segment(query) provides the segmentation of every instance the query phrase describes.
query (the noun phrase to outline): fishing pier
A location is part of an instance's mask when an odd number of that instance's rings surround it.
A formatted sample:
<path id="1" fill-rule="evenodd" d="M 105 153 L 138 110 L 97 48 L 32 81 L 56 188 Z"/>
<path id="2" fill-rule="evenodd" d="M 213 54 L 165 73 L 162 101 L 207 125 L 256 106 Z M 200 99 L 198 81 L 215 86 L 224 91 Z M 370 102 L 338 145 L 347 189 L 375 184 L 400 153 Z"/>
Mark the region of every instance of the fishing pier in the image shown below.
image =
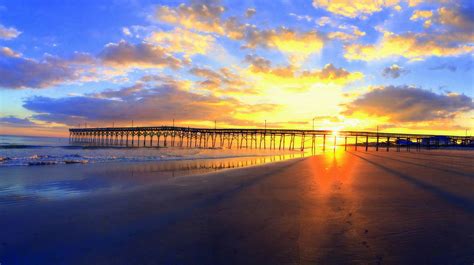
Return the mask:
<path id="1" fill-rule="evenodd" d="M 474 136 L 450 136 L 375 132 L 361 131 L 304 130 L 292 129 L 255 129 L 225 128 L 219 129 L 160 126 L 158 127 L 118 127 L 96 128 L 70 128 L 69 142 L 94 146 L 154 147 L 209 148 L 247 148 L 260 149 L 299 150 L 303 151 L 307 149 L 315 150 L 320 148 L 324 151 L 329 148 L 343 147 L 345 151 L 350 147 L 355 150 L 362 149 L 368 150 L 371 146 L 377 151 L 384 149 L 388 152 L 392 147 L 399 151 L 403 148 L 408 151 L 412 149 L 419 150 L 423 148 L 430 149 L 451 146 L 467 147 L 474 145 Z"/>

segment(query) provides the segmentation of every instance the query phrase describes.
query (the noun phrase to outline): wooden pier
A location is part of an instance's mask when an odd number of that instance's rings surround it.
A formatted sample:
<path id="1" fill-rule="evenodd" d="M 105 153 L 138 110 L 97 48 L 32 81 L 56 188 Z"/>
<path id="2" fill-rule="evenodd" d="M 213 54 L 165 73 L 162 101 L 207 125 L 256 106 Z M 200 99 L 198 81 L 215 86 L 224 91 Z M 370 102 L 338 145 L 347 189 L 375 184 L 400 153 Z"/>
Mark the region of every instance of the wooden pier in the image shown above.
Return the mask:
<path id="1" fill-rule="evenodd" d="M 366 151 L 371 147 L 378 151 L 382 149 L 388 152 L 392 147 L 397 151 L 403 150 L 410 151 L 411 149 L 418 150 L 422 148 L 430 149 L 450 146 L 469 147 L 474 145 L 474 137 L 468 136 L 452 136 L 412 134 L 390 133 L 359 131 L 302 130 L 290 129 L 235 129 L 231 128 L 213 129 L 165 126 L 157 127 L 119 127 L 97 128 L 73 128 L 69 129 L 70 134 L 69 139 L 71 143 L 83 144 L 93 146 L 155 147 L 207 148 L 240 148 L 291 150 L 298 150 L 303 151 L 308 149 L 315 150 L 320 148 L 321 150 L 342 148 L 346 151 L 350 147 L 356 150 L 361 149 Z"/>

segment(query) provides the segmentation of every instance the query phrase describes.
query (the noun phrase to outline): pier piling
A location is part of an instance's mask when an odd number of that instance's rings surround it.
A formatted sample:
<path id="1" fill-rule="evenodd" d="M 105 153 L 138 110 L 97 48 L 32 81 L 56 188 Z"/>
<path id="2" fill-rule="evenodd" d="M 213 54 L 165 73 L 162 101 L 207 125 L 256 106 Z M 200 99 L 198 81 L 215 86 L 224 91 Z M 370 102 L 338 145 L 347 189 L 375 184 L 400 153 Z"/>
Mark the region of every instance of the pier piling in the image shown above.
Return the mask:
<path id="1" fill-rule="evenodd" d="M 462 147 L 472 146 L 474 142 L 474 136 L 445 136 L 414 134 L 388 133 L 356 131 L 339 131 L 336 135 L 333 131 L 325 130 L 266 129 L 238 129 L 228 128 L 218 129 L 161 126 L 157 127 L 137 127 L 73 128 L 69 129 L 69 142 L 86 145 L 101 146 L 150 147 L 207 148 L 243 148 L 266 149 L 276 150 L 278 139 L 278 150 L 295 150 L 296 141 L 300 142 L 299 151 L 310 149 L 314 152 L 318 149 L 317 142 L 317 137 L 322 137 L 322 151 L 326 151 L 326 135 L 334 135 L 334 145 L 332 149 L 336 150 L 338 137 L 344 137 L 344 150 L 346 151 L 353 138 L 354 151 L 358 151 L 359 137 L 365 137 L 365 151 L 369 151 L 369 145 L 374 144 L 377 152 L 380 146 L 380 137 L 386 138 L 386 151 L 389 152 L 391 145 L 390 140 L 395 138 L 396 151 L 400 153 L 402 144 L 406 144 L 406 151 L 410 153 L 412 144 L 415 146 L 416 151 L 420 151 L 423 146 L 428 149 L 454 145 Z M 311 139 L 311 146 L 305 144 L 307 139 Z M 285 142 L 289 135 L 289 144 Z M 375 138 L 375 143 L 369 141 Z M 410 141 L 416 138 L 416 143 Z M 143 141 L 140 140 L 143 135 Z"/>

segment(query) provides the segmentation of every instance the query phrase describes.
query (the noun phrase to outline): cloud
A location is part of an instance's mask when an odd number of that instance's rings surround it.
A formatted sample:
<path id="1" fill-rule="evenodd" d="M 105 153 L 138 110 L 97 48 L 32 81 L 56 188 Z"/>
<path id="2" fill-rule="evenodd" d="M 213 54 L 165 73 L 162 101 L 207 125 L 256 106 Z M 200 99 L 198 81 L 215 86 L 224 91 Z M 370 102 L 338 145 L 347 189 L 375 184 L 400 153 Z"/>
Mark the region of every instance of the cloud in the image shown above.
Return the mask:
<path id="1" fill-rule="evenodd" d="M 456 6 L 452 6 L 448 7 L 441 7 L 436 10 L 415 10 L 409 20 L 416 21 L 420 20 L 424 21 L 424 26 L 427 28 L 431 26 L 435 23 L 458 31 L 471 31 L 474 26 L 474 19 L 470 15 L 474 10 L 467 8 L 460 8 Z"/>
<path id="2" fill-rule="evenodd" d="M 123 40 L 117 43 L 108 43 L 98 56 L 105 65 L 122 68 L 158 68 L 169 67 L 175 69 L 177 69 L 187 62 L 175 57 L 166 50 L 165 48 L 147 43 L 132 44 Z"/>
<path id="3" fill-rule="evenodd" d="M 345 0 L 332 1 L 328 0 L 313 0 L 313 6 L 316 8 L 321 8 L 325 9 L 330 12 L 335 14 L 340 15 L 351 18 L 360 17 L 364 17 L 373 13 L 378 12 L 387 7 L 394 8 L 398 6 L 399 2 L 398 0 L 385 1 L 381 0 L 357 0 L 359 1 Z"/>
<path id="4" fill-rule="evenodd" d="M 260 29 L 255 26 L 244 23 L 236 17 L 222 18 L 226 8 L 217 1 L 200 1 L 193 1 L 190 5 L 182 4 L 176 7 L 160 6 L 157 10 L 156 15 L 157 19 L 168 24 L 185 28 L 191 30 L 207 33 L 217 34 L 221 36 L 225 36 L 231 39 L 244 42 L 243 48 L 255 48 L 276 49 L 289 56 L 290 60 L 294 63 L 301 62 L 307 58 L 311 54 L 319 52 L 322 48 L 324 43 L 323 37 L 315 31 L 301 32 L 292 29 L 281 27 L 274 29 Z"/>
<path id="5" fill-rule="evenodd" d="M 169 67 L 173 69 L 177 69 L 189 63 L 189 59 L 186 58 L 182 59 L 176 57 L 165 48 L 147 43 L 132 44 L 122 40 L 118 43 L 113 43 L 107 44 L 101 52 L 96 56 L 85 53 L 74 53 L 70 58 L 62 58 L 46 54 L 41 60 L 37 60 L 25 57 L 9 48 L 5 47 L 0 47 L 0 87 L 5 88 L 21 89 L 26 88 L 45 88 L 71 82 L 88 82 L 102 80 L 109 80 L 126 74 L 129 69 L 142 68 L 160 68 Z"/>
<path id="6" fill-rule="evenodd" d="M 474 18 L 470 15 L 474 10 L 469 6 L 465 6 L 455 3 L 442 2 L 443 5 L 448 5 L 432 10 L 415 10 L 410 18 L 413 21 L 424 21 L 424 27 L 427 28 L 433 27 L 433 30 L 426 30 L 418 33 L 412 32 L 407 32 L 398 34 L 382 29 L 377 29 L 384 34 L 376 44 L 367 44 L 353 43 L 345 46 L 345 58 L 351 60 L 363 60 L 367 61 L 378 60 L 393 57 L 404 57 L 411 60 L 422 60 L 428 57 L 434 56 L 441 57 L 452 57 L 472 53 L 474 50 L 474 34 L 472 34 L 472 28 L 474 28 Z"/>
<path id="7" fill-rule="evenodd" d="M 414 7 L 422 3 L 423 3 L 424 0 L 408 0 L 408 3 L 409 7 Z"/>
<path id="8" fill-rule="evenodd" d="M 366 35 L 364 34 L 366 33 L 362 34 L 363 33 L 356 34 L 339 31 L 335 31 L 328 33 L 328 38 L 331 39 L 338 39 L 342 41 L 347 42 L 356 40 L 362 36 Z"/>
<path id="9" fill-rule="evenodd" d="M 452 72 L 456 72 L 457 68 L 457 66 L 452 64 L 444 63 L 442 64 L 428 68 L 430 70 L 441 70 L 446 69 Z"/>
<path id="10" fill-rule="evenodd" d="M 373 89 L 351 102 L 345 105 L 346 109 L 342 114 L 351 115 L 358 113 L 364 113 L 372 116 L 387 117 L 390 122 L 412 122 L 429 121 L 447 119 L 452 119 L 461 113 L 465 113 L 474 109 L 473 99 L 465 95 L 455 94 L 437 94 L 424 89 L 406 86 L 387 86 Z"/>
<path id="11" fill-rule="evenodd" d="M 267 78 L 273 78 L 271 77 L 282 79 L 294 79 L 296 74 L 297 74 L 297 70 L 295 66 L 291 65 L 283 66 L 272 66 L 271 61 L 262 57 L 255 55 L 247 55 L 245 58 L 245 62 L 249 63 L 249 69 L 251 73 L 257 74 Z"/>
<path id="12" fill-rule="evenodd" d="M 404 69 L 400 66 L 396 64 L 391 64 L 393 65 L 384 68 L 382 74 L 383 76 L 388 77 L 394 78 L 394 79 L 399 77 L 403 74 L 408 73 L 409 71 Z"/>
<path id="13" fill-rule="evenodd" d="M 317 25 L 322 26 L 324 26 L 328 24 L 334 24 L 333 20 L 329 17 L 327 16 L 323 16 L 319 18 L 315 21 Z"/>
<path id="14" fill-rule="evenodd" d="M 304 21 L 310 22 L 314 20 L 314 18 L 308 15 L 298 15 L 294 13 L 289 13 L 290 16 L 294 17 L 299 21 L 306 20 Z"/>
<path id="15" fill-rule="evenodd" d="M 36 125 L 37 124 L 27 118 L 19 118 L 15 116 L 9 115 L 11 116 L 0 117 L 0 124 L 2 124 L 10 126 L 15 126 L 20 127 Z"/>
<path id="16" fill-rule="evenodd" d="M 299 83 L 303 85 L 319 83 L 343 85 L 350 83 L 363 78 L 365 76 L 360 72 L 354 72 L 352 73 L 343 68 L 338 68 L 331 64 L 326 64 L 322 69 L 316 70 L 301 70 L 292 65 L 281 67 L 274 67 L 268 59 L 255 55 L 247 55 L 245 61 L 249 63 L 249 70 L 253 73 L 268 79 L 272 79 L 276 82 L 286 83 L 291 82 Z"/>
<path id="17" fill-rule="evenodd" d="M 433 12 L 430 10 L 415 10 L 410 18 L 410 20 L 414 21 L 419 20 L 423 20 L 431 18 L 433 16 Z"/>
<path id="18" fill-rule="evenodd" d="M 213 33 L 225 36 L 234 39 L 242 39 L 245 29 L 245 25 L 237 21 L 236 17 L 231 17 L 225 20 L 221 17 L 225 10 L 225 6 L 219 5 L 219 1 L 214 1 L 193 1 L 190 5 L 182 4 L 176 7 L 160 6 L 156 12 L 156 18 L 161 21 L 173 25 L 208 33 Z"/>
<path id="19" fill-rule="evenodd" d="M 15 38 L 19 36 L 22 33 L 16 29 L 12 27 L 10 27 L 8 28 L 1 24 L 0 25 L 0 39 L 10 40 Z"/>
<path id="20" fill-rule="evenodd" d="M 174 8 L 166 6 L 160 6 L 157 10 L 156 15 L 159 20 L 172 24 L 182 26 L 189 29 L 194 29 L 205 32 L 212 33 L 224 34 L 224 29 L 222 26 L 221 15 L 225 9 L 223 6 L 217 5 L 215 1 L 212 3 L 199 2 L 195 1 L 192 5 L 180 4 L 179 6 Z"/>
<path id="21" fill-rule="evenodd" d="M 200 34 L 184 29 L 180 28 L 176 28 L 171 31 L 167 31 L 153 32 L 147 39 L 148 42 L 156 44 L 174 53 L 183 53 L 188 56 L 196 54 L 205 54 L 209 51 L 213 44 L 215 40 L 214 36 L 208 35 Z"/>
<path id="22" fill-rule="evenodd" d="M 344 42 L 351 42 L 360 38 L 366 35 L 366 32 L 362 31 L 359 27 L 352 25 L 347 24 L 333 21 L 329 21 L 331 27 L 337 28 L 338 29 L 326 33 L 328 39 L 338 39 Z"/>
<path id="23" fill-rule="evenodd" d="M 52 86 L 67 82 L 78 80 L 82 77 L 81 67 L 85 64 L 89 64 L 92 59 L 86 54 L 75 53 L 73 57 L 66 60 L 56 57 L 47 54 L 41 61 L 26 58 L 6 47 L 0 48 L 0 87 L 17 89 L 26 88 L 43 88 Z"/>
<path id="24" fill-rule="evenodd" d="M 442 7 L 438 9 L 438 16 L 437 21 L 441 24 L 468 31 L 472 34 L 472 30 L 474 26 L 474 18 L 471 16 L 474 10 L 465 8 L 464 9 L 452 8 Z"/>
<path id="25" fill-rule="evenodd" d="M 14 51 L 8 47 L 0 47 L 0 55 L 6 58 L 7 57 L 19 57 L 22 55 L 19 53 Z"/>
<path id="26" fill-rule="evenodd" d="M 235 99 L 228 98 L 224 100 L 219 97 L 194 93 L 184 90 L 179 86 L 179 82 L 174 83 L 166 83 L 149 86 L 142 84 L 115 90 L 111 90 L 100 93 L 81 96 L 55 98 L 40 96 L 28 97 L 24 102 L 23 107 L 36 113 L 33 117 L 38 120 L 73 125 L 82 122 L 94 123 L 111 122 L 127 122 L 131 120 L 153 123 L 169 120 L 171 116 L 184 121 L 220 120 L 240 122 L 233 117 L 238 113 L 245 113 L 273 111 L 275 106 L 270 104 L 254 105 L 245 104 Z"/>
<path id="27" fill-rule="evenodd" d="M 250 18 L 254 16 L 256 12 L 256 9 L 254 8 L 248 8 L 245 13 L 245 16 L 248 18 Z"/>
<path id="28" fill-rule="evenodd" d="M 122 27 L 122 33 L 126 36 L 132 36 L 132 34 L 129 28 L 127 27 Z"/>
<path id="29" fill-rule="evenodd" d="M 191 73 L 197 76 L 202 77 L 206 79 L 213 80 L 221 80 L 222 78 L 222 76 L 218 73 L 210 69 L 205 68 L 193 67 L 194 68 L 190 69 L 190 73 Z"/>
<path id="30" fill-rule="evenodd" d="M 271 71 L 272 65 L 271 61 L 265 58 L 261 57 L 257 55 L 246 55 L 245 60 L 248 63 L 250 63 L 250 66 L 254 72 L 267 72 Z"/>
<path id="31" fill-rule="evenodd" d="M 346 84 L 362 78 L 363 74 L 359 72 L 351 73 L 343 68 L 338 68 L 331 64 L 326 64 L 321 70 L 311 71 L 303 71 L 301 75 L 304 78 L 313 78 L 321 81 L 327 83 L 331 83 Z"/>
<path id="32" fill-rule="evenodd" d="M 225 67 L 221 68 L 217 71 L 206 68 L 194 67 L 188 72 L 205 80 L 198 82 L 196 87 L 200 89 L 204 89 L 210 91 L 215 95 L 234 95 L 253 94 L 257 94 L 257 90 L 253 88 L 249 87 L 249 85 L 240 75 L 236 74 L 229 68 Z"/>
<path id="33" fill-rule="evenodd" d="M 341 123 L 345 121 L 340 116 L 336 115 L 319 115 L 314 117 L 313 116 L 313 120 L 319 123 L 319 124 L 326 123 Z"/>
<path id="34" fill-rule="evenodd" d="M 457 56 L 470 53 L 474 51 L 474 47 L 466 42 L 466 38 L 471 38 L 471 36 L 448 33 L 440 35 L 424 33 L 408 33 L 400 35 L 390 32 L 384 32 L 382 39 L 378 44 L 359 44 L 357 43 L 349 44 L 344 47 L 345 51 L 344 57 L 349 60 L 361 60 L 366 61 L 379 60 L 394 57 L 404 57 L 413 60 L 422 60 L 427 57 L 435 56 L 440 57 L 444 57 Z"/>
<path id="35" fill-rule="evenodd" d="M 315 31 L 301 32 L 286 28 L 281 27 L 277 29 L 267 30 L 259 30 L 257 29 L 249 30 L 246 36 L 246 41 L 245 48 L 255 48 L 259 47 L 276 49 L 288 55 L 292 63 L 300 63 L 307 58 L 311 54 L 320 52 L 323 47 L 324 43 L 323 37 Z"/>
<path id="36" fill-rule="evenodd" d="M 431 27 L 432 23 L 433 11 L 429 10 L 415 10 L 410 18 L 410 20 L 415 21 L 421 20 L 424 21 L 424 27 L 427 28 Z"/>

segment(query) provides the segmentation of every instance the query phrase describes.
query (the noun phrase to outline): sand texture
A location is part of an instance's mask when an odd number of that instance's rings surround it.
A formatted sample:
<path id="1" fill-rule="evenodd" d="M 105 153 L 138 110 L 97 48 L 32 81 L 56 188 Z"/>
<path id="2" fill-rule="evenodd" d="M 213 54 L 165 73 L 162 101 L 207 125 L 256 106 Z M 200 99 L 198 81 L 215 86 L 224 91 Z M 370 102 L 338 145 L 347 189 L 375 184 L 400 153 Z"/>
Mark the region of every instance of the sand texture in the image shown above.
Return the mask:
<path id="1" fill-rule="evenodd" d="M 16 264 L 470 264 L 474 263 L 474 152 L 434 151 L 416 152 L 331 152 L 321 155 L 232 170 L 221 171 L 202 175 L 171 178 L 135 189 L 121 192 L 98 194 L 69 199 L 37 201 L 14 205 L 0 205 L 0 262 L 7 265 Z M 77 166 L 74 170 L 82 170 L 88 166 Z M 94 174 L 107 174 L 106 169 Z"/>

